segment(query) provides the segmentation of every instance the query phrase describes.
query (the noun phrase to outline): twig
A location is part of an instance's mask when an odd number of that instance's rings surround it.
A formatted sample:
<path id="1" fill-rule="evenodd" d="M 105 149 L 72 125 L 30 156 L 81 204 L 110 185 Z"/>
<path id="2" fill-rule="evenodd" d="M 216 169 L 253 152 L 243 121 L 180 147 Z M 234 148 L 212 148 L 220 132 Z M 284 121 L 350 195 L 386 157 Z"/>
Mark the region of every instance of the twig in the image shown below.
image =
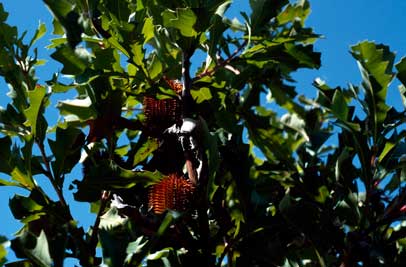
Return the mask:
<path id="1" fill-rule="evenodd" d="M 68 206 L 66 201 L 64 197 L 61 189 L 57 184 L 56 180 L 52 173 L 50 165 L 48 160 L 47 157 L 43 143 L 37 140 L 35 141 L 39 148 L 41 153 L 42 158 L 44 162 L 46 169 L 46 171 L 45 176 L 48 178 L 57 194 L 60 202 L 62 205 L 63 206 L 67 208 Z M 69 212 L 69 216 L 72 218 L 71 214 Z"/>
<path id="2" fill-rule="evenodd" d="M 94 255 L 92 256 L 95 256 L 95 250 L 97 245 L 98 239 L 97 237 L 100 223 L 100 219 L 103 214 L 105 208 L 110 197 L 110 192 L 108 191 L 103 191 L 102 194 L 100 201 L 101 201 L 99 209 L 94 224 L 92 228 L 92 233 L 89 242 L 90 250 L 93 251 Z"/>
<path id="3" fill-rule="evenodd" d="M 247 44 L 247 40 L 246 40 L 225 60 L 220 62 L 210 70 L 207 70 L 197 75 L 196 76 L 192 81 L 195 81 L 207 76 L 211 76 L 219 69 L 225 66 L 231 62 L 242 50 L 246 45 Z"/>

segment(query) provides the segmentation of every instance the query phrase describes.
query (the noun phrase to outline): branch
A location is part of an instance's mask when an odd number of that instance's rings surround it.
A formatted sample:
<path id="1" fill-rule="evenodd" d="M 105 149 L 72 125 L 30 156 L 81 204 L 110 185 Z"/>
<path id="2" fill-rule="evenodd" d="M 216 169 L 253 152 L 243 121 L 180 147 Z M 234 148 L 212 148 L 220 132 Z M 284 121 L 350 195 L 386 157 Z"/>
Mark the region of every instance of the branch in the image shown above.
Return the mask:
<path id="1" fill-rule="evenodd" d="M 199 74 L 194 78 L 193 77 L 193 81 L 195 81 L 207 76 L 211 76 L 219 69 L 224 67 L 232 61 L 242 50 L 246 45 L 247 44 L 247 40 L 246 40 L 225 60 L 220 62 L 210 70 L 207 70 Z"/>
<path id="2" fill-rule="evenodd" d="M 45 175 L 51 183 L 58 196 L 59 200 L 63 207 L 68 207 L 67 203 L 64 197 L 61 189 L 58 185 L 55 178 L 52 173 L 50 165 L 48 160 L 47 157 L 43 143 L 38 141 L 39 140 L 35 140 L 35 142 L 38 146 L 41 153 L 42 158 L 44 162 L 46 168 L 46 172 Z M 72 217 L 70 213 L 69 214 L 71 220 L 72 218 Z"/>
<path id="3" fill-rule="evenodd" d="M 100 200 L 101 202 L 98 213 L 93 226 L 92 229 L 92 233 L 89 241 L 90 251 L 93 251 L 93 256 L 95 256 L 96 252 L 96 247 L 98 242 L 98 238 L 97 237 L 99 228 L 100 220 L 101 216 L 102 216 L 105 209 L 108 201 L 110 198 L 110 192 L 108 191 L 104 191 L 103 190 L 102 195 Z"/>
<path id="4" fill-rule="evenodd" d="M 182 55 L 182 76 L 183 80 L 182 99 L 182 114 L 183 118 L 191 117 L 193 109 L 194 103 L 193 99 L 190 92 L 192 84 L 192 80 L 190 74 L 191 61 L 190 60 L 192 53 L 185 51 L 184 51 Z"/>

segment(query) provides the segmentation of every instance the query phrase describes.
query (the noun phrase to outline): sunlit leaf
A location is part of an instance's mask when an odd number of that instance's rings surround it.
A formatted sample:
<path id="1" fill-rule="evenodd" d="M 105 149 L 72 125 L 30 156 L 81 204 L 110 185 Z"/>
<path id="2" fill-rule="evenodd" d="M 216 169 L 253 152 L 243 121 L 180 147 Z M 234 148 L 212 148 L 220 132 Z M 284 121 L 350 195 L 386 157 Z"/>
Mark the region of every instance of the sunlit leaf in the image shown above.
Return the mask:
<path id="1" fill-rule="evenodd" d="M 149 17 L 145 19 L 144 25 L 142 31 L 145 41 L 144 39 L 144 44 L 148 43 L 154 36 L 154 27 L 155 27 L 153 23 L 153 18 L 151 17 Z"/>
<path id="2" fill-rule="evenodd" d="M 197 35 L 197 33 L 194 29 L 193 27 L 197 20 L 196 16 L 192 10 L 193 9 L 187 8 L 177 8 L 176 11 L 166 10 L 162 13 L 164 25 L 167 27 L 173 27 L 179 30 L 182 35 L 186 37 L 193 37 Z"/>
<path id="3" fill-rule="evenodd" d="M 25 110 L 25 115 L 27 119 L 27 120 L 24 124 L 31 127 L 31 131 L 34 136 L 37 138 L 40 132 L 45 132 L 45 129 L 41 129 L 41 127 L 47 126 L 40 123 L 39 124 L 37 123 L 41 121 L 40 115 L 44 105 L 44 99 L 46 95 L 46 88 L 42 86 L 37 86 L 34 91 L 29 91 L 28 93 L 28 97 L 30 105 L 28 109 Z"/>
<path id="4" fill-rule="evenodd" d="M 97 117 L 96 112 L 93 105 L 92 104 L 90 97 L 89 97 L 82 99 L 66 100 L 60 101 L 57 106 L 60 111 L 62 115 L 74 115 L 84 121 L 84 120 L 88 120 Z"/>
<path id="5" fill-rule="evenodd" d="M 34 43 L 45 35 L 47 28 L 46 30 L 46 26 L 45 23 L 40 23 L 40 24 L 33 37 L 30 43 L 30 45 L 31 47 Z"/>
<path id="6" fill-rule="evenodd" d="M 56 130 L 56 141 L 48 140 L 51 149 L 56 160 L 52 162 L 52 168 L 55 176 L 59 178 L 61 174 L 65 174 L 70 172 L 74 166 L 78 163 L 81 153 L 81 148 L 84 143 L 85 139 L 85 135 L 78 129 L 71 127 L 64 129 L 58 127 Z"/>
<path id="7" fill-rule="evenodd" d="M 37 237 L 31 233 L 24 231 L 22 235 L 17 236 L 17 238 L 11 241 L 11 246 L 16 253 L 17 256 L 23 258 L 28 258 L 32 260 L 35 264 L 41 267 L 48 267 L 52 266 L 52 259 L 50 255 L 48 243 L 45 233 L 41 231 L 40 235 Z"/>
<path id="8" fill-rule="evenodd" d="M 365 99 L 368 106 L 368 116 L 370 116 L 370 124 L 374 139 L 376 139 L 382 123 L 385 119 L 389 108 L 386 103 L 387 90 L 390 83 L 394 77 L 393 69 L 394 57 L 395 57 L 394 53 L 390 51 L 388 46 L 382 45 L 377 45 L 371 42 L 365 41 L 352 47 L 352 55 L 359 62 L 359 66 L 363 80 L 362 84 L 366 94 Z"/>
<path id="9" fill-rule="evenodd" d="M 204 101 L 209 100 L 213 97 L 212 96 L 210 89 L 206 87 L 202 87 L 197 90 L 191 90 L 192 97 L 196 100 L 196 103 L 200 103 Z"/>
<path id="10" fill-rule="evenodd" d="M 59 46 L 53 54 L 51 54 L 51 57 L 56 60 L 63 64 L 63 68 L 61 72 L 64 74 L 73 74 L 71 75 L 79 74 L 83 73 L 87 66 L 87 62 L 77 54 L 76 55 L 75 50 L 74 50 L 68 46 Z"/>
<path id="11" fill-rule="evenodd" d="M 133 164 L 133 166 L 135 166 L 139 163 L 143 161 L 149 156 L 151 155 L 151 153 L 155 151 L 159 147 L 159 143 L 158 140 L 150 138 L 138 149 L 134 157 Z"/>

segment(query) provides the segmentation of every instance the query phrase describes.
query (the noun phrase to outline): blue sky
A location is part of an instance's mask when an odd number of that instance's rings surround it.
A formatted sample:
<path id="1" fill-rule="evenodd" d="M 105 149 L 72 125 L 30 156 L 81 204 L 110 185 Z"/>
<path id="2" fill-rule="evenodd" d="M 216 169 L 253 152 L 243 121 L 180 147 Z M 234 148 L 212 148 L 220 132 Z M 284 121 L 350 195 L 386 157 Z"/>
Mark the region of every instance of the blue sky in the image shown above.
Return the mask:
<path id="1" fill-rule="evenodd" d="M 322 66 L 318 71 L 302 70 L 294 74 L 299 92 L 311 96 L 315 96 L 316 92 L 311 83 L 318 76 L 332 86 L 345 86 L 350 82 L 356 84 L 360 83 L 360 77 L 356 62 L 352 58 L 349 52 L 350 46 L 364 40 L 369 40 L 389 45 L 392 51 L 397 52 L 397 62 L 402 56 L 406 56 L 406 32 L 404 28 L 406 13 L 406 0 L 358 0 L 354 1 L 332 0 L 311 0 L 312 12 L 306 24 L 313 27 L 316 32 L 325 36 L 316 43 L 316 50 L 322 53 Z M 46 23 L 49 32 L 52 31 L 51 15 L 41 0 L 2 0 L 5 10 L 9 12 L 8 24 L 18 26 L 19 32 L 28 31 L 28 36 L 32 36 L 40 21 Z M 13 233 L 21 226 L 13 219 L 8 207 L 8 200 L 15 191 L 8 188 L 0 187 L 0 208 L 1 214 L 0 235 L 5 235 L 11 238 Z M 51 78 L 53 73 L 60 71 L 61 67 L 58 63 L 53 62 L 49 57 L 50 51 L 42 48 L 47 45 L 51 35 L 47 35 L 36 44 L 39 48 L 39 57 L 49 60 L 45 66 L 37 69 L 37 75 L 42 82 Z M 72 206 L 75 217 L 87 228 L 92 222 L 92 217 L 88 215 L 88 206 L 75 203 Z M 396 81 L 389 90 L 389 104 L 400 108 L 401 103 Z M 248 0 L 241 1 L 235 0 L 229 13 L 231 17 L 239 15 L 239 11 L 248 11 Z M 0 77 L 0 105 L 5 106 L 8 101 L 6 95 L 8 88 Z M 55 124 L 58 115 L 51 114 L 49 124 Z M 65 194 L 68 200 L 73 198 L 68 190 Z M 75 172 L 70 179 L 74 179 Z M 54 107 L 56 102 L 51 103 Z M 0 177 L 4 177 L 1 173 Z"/>

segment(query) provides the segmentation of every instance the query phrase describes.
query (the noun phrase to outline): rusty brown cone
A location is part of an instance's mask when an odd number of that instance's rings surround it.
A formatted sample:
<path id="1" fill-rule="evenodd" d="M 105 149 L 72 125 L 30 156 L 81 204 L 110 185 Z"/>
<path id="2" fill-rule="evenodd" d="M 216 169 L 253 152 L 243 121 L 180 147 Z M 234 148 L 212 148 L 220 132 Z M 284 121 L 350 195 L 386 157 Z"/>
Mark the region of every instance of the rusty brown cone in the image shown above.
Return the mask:
<path id="1" fill-rule="evenodd" d="M 153 212 L 157 214 L 161 214 L 168 209 L 179 211 L 186 211 L 190 206 L 191 201 L 193 196 L 194 189 L 195 189 L 193 185 L 190 181 L 185 179 L 181 176 L 176 174 L 170 174 L 158 183 L 153 185 L 149 189 L 149 207 Z"/>

